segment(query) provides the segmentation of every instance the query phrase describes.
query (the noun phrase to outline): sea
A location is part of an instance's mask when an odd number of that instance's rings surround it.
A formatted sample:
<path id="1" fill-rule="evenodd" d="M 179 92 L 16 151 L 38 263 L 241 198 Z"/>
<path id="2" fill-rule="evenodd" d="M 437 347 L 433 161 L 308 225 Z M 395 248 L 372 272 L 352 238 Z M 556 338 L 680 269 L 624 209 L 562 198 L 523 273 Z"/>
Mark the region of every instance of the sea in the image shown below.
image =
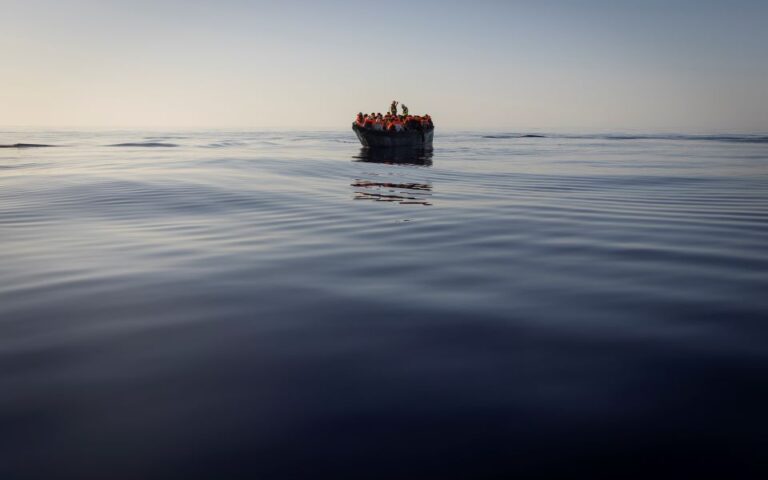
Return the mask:
<path id="1" fill-rule="evenodd" d="M 0 130 L 0 464 L 1 479 L 278 479 L 689 478 L 707 475 L 741 479 L 768 473 L 768 135 L 724 135 L 441 131 L 438 124 L 433 151 L 366 151 L 349 130 L 315 131 Z"/>

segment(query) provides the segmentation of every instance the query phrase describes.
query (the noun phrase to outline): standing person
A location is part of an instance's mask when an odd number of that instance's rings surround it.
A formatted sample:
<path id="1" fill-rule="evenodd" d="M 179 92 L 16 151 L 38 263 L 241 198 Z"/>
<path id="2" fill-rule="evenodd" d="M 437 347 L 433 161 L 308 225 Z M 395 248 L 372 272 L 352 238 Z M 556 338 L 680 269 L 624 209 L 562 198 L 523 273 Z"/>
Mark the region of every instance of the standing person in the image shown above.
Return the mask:
<path id="1" fill-rule="evenodd" d="M 391 105 L 390 108 L 390 112 L 392 116 L 397 115 L 397 108 L 398 102 L 394 100 L 393 100 Z"/>

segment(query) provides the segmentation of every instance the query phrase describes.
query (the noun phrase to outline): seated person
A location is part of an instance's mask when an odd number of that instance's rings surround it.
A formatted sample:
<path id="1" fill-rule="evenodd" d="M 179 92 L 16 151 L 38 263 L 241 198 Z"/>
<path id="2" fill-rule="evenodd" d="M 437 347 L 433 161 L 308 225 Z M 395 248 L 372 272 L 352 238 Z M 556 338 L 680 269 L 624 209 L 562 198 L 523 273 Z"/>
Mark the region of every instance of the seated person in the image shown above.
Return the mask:
<path id="1" fill-rule="evenodd" d="M 393 117 L 389 125 L 388 130 L 393 131 L 400 132 L 404 130 L 404 127 L 403 122 L 401 118 L 397 116 L 393 116 Z"/>

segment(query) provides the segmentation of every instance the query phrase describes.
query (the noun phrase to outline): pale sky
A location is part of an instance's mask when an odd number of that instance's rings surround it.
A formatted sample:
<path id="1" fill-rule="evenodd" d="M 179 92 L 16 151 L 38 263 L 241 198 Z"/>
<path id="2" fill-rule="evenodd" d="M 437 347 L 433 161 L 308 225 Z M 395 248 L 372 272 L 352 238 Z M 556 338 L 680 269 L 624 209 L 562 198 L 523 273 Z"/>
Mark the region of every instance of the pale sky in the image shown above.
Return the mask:
<path id="1" fill-rule="evenodd" d="M 384 111 L 392 99 L 402 100 L 415 112 L 430 112 L 440 128 L 629 130 L 735 132 L 768 132 L 768 1 L 650 0 L 491 1 L 409 0 L 348 1 L 144 0 L 0 0 L 0 126 L 65 127 L 347 128 L 358 111 Z"/>

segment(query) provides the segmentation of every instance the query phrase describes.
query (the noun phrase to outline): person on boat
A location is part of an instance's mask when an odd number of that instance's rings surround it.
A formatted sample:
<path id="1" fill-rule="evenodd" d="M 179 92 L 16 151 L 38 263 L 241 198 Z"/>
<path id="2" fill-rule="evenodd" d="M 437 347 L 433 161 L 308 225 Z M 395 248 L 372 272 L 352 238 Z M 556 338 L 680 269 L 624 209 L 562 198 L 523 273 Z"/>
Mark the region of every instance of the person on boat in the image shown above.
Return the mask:
<path id="1" fill-rule="evenodd" d="M 364 123 L 364 117 L 362 112 L 359 112 L 356 117 L 356 123 L 357 125 L 362 127 Z"/>
<path id="2" fill-rule="evenodd" d="M 374 123 L 373 116 L 371 115 L 366 115 L 365 117 L 363 126 L 366 128 L 372 128 L 372 127 Z"/>
<path id="3" fill-rule="evenodd" d="M 409 115 L 409 111 L 407 106 L 405 104 L 401 104 L 402 112 L 403 110 L 403 115 L 407 117 Z"/>
<path id="4" fill-rule="evenodd" d="M 381 115 L 382 114 L 379 114 L 375 116 L 373 125 L 373 129 L 379 131 L 385 130 L 384 129 L 384 121 Z"/>
<path id="5" fill-rule="evenodd" d="M 390 123 L 389 130 L 392 131 L 399 132 L 403 131 L 404 127 L 404 126 L 403 122 L 401 118 L 395 115 Z"/>
<path id="6" fill-rule="evenodd" d="M 393 100 L 390 107 L 390 112 L 392 116 L 397 115 L 397 108 L 398 102 L 395 100 Z"/>

